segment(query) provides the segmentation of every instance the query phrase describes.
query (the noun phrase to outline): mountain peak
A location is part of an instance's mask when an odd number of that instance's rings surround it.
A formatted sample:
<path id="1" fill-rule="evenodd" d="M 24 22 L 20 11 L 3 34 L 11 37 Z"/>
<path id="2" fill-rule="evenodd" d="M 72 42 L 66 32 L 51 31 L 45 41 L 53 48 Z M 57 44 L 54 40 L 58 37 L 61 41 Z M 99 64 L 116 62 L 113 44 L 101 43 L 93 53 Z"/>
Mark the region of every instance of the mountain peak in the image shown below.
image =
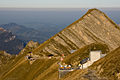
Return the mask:
<path id="1" fill-rule="evenodd" d="M 92 43 L 98 42 L 99 43 L 103 43 L 107 44 L 110 50 L 112 50 L 118 47 L 119 45 L 120 47 L 120 37 L 119 39 L 120 33 L 119 35 L 120 31 L 120 30 L 116 24 L 105 14 L 101 11 L 97 9 L 89 9 L 91 10 L 87 10 L 89 11 L 79 19 L 71 24 L 67 27 L 49 39 L 39 46 L 34 52 L 38 51 L 42 53 L 50 53 L 59 55 L 62 54 L 70 54 L 71 49 L 72 50 L 76 50 L 86 45 L 88 45 Z M 116 43 L 115 41 L 116 39 Z"/>

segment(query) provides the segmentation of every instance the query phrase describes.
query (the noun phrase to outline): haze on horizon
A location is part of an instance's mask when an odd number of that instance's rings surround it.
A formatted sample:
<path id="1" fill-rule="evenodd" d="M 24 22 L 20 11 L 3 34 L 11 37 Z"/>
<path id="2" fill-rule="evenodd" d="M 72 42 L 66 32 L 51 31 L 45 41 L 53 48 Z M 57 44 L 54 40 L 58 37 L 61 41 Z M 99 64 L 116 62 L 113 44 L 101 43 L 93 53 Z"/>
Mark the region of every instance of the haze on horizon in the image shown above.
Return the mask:
<path id="1" fill-rule="evenodd" d="M 120 0 L 98 0 L 100 1 L 96 0 L 0 0 L 0 8 L 94 8 L 109 7 L 113 8 L 115 7 L 120 8 Z"/>

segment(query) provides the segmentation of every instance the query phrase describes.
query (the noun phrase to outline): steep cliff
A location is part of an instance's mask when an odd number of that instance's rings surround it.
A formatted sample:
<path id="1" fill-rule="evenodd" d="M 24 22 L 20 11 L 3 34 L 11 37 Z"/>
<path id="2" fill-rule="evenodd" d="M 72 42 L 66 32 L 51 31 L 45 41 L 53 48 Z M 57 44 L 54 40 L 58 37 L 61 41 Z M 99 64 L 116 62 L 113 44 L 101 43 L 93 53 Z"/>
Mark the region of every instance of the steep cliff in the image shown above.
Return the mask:
<path id="1" fill-rule="evenodd" d="M 110 51 L 120 46 L 120 30 L 118 26 L 109 18 L 102 12 L 97 9 L 90 9 L 85 15 L 78 20 L 73 23 L 57 34 L 46 41 L 38 47 L 38 48 L 34 50 L 34 53 L 36 53 L 44 55 L 51 54 L 55 55 L 66 54 L 64 55 L 70 54 L 71 49 L 72 50 L 76 50 L 86 45 L 88 45 L 92 43 L 98 42 L 106 44 L 109 47 Z"/>
<path id="2" fill-rule="evenodd" d="M 36 48 L 40 45 L 39 44 L 38 42 L 30 41 L 29 41 L 25 47 L 24 50 L 23 48 L 19 54 L 23 54 L 30 53 Z"/>

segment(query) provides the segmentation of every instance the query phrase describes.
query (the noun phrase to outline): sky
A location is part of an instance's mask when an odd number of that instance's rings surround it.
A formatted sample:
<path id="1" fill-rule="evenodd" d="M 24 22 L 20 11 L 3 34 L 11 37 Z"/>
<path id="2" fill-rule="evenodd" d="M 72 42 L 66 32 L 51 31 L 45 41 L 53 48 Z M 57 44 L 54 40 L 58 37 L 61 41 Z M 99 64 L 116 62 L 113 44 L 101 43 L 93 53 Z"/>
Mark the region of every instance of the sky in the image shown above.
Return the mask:
<path id="1" fill-rule="evenodd" d="M 120 7 L 120 0 L 0 0 L 0 8 L 91 8 L 106 7 L 118 7 L 116 8 Z"/>

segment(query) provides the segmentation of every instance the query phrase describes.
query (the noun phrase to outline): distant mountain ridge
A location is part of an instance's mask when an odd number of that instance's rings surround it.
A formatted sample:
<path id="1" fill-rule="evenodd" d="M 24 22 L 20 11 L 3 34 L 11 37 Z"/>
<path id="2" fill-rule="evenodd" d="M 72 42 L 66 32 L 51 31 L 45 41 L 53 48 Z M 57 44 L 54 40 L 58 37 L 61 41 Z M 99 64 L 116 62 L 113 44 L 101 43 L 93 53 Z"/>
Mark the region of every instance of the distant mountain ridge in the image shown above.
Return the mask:
<path id="1" fill-rule="evenodd" d="M 32 28 L 28 28 L 24 26 L 16 24 L 17 23 L 11 23 L 7 24 L 2 24 L 0 27 L 1 27 L 7 30 L 12 32 L 13 33 L 20 39 L 26 42 L 30 41 L 31 40 L 38 41 L 42 42 L 42 40 L 40 36 L 38 35 L 40 35 L 39 31 L 36 30 Z"/>
<path id="2" fill-rule="evenodd" d="M 55 26 L 55 28 L 53 27 L 49 27 L 41 26 L 37 29 L 25 27 L 25 26 L 14 23 L 10 23 L 8 24 L 4 24 L 0 25 L 0 27 L 1 27 L 9 31 L 10 31 L 18 37 L 16 38 L 18 38 L 26 42 L 29 42 L 31 40 L 36 41 L 40 43 L 42 43 L 48 39 L 59 31 L 59 27 L 58 30 Z"/>
<path id="3" fill-rule="evenodd" d="M 21 51 L 24 47 L 25 46 L 24 42 L 17 38 L 16 37 L 13 33 L 2 28 L 0 28 L 0 51 L 6 51 L 7 53 L 16 54 L 20 52 L 18 51 Z"/>

